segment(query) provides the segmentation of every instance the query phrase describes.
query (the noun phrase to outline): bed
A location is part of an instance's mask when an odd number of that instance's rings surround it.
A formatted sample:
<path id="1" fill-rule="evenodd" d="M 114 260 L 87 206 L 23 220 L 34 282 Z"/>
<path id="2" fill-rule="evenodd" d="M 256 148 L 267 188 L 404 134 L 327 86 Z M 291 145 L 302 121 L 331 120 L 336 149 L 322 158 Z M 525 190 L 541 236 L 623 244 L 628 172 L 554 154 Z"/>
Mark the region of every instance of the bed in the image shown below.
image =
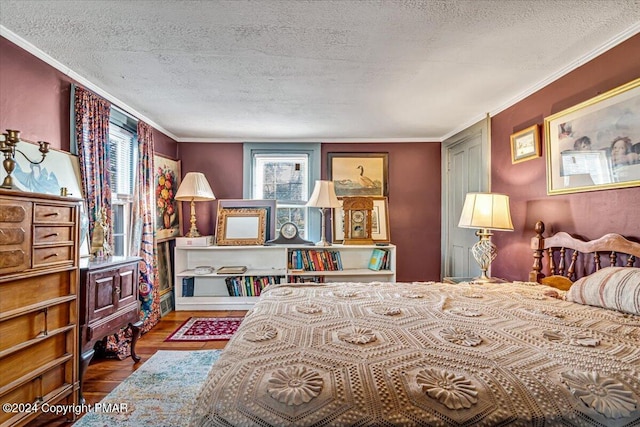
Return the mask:
<path id="1" fill-rule="evenodd" d="M 217 360 L 196 400 L 190 426 L 415 426 L 497 426 L 501 425 L 570 426 L 640 426 L 640 317 L 636 310 L 640 308 L 640 244 L 613 234 L 589 243 L 564 234 L 545 239 L 543 223 L 531 243 L 535 259 L 530 277 L 559 287 L 531 282 L 515 282 L 504 284 L 380 283 L 283 284 L 268 287 Z M 572 284 L 568 292 L 561 289 L 568 281 Z"/>

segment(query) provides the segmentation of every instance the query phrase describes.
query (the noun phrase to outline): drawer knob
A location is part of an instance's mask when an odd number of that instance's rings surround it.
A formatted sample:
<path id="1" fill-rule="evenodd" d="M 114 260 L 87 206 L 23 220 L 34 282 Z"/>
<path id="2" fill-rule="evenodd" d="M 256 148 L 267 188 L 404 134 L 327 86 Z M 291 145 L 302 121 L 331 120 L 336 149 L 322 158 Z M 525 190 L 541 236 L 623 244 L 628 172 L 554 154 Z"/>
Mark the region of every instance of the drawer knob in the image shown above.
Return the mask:
<path id="1" fill-rule="evenodd" d="M 46 217 L 57 216 L 60 214 L 57 212 L 53 212 L 45 214 Z"/>
<path id="2" fill-rule="evenodd" d="M 58 253 L 52 253 L 54 254 L 50 254 L 45 257 L 45 259 L 53 258 L 54 257 L 58 257 Z"/>
<path id="3" fill-rule="evenodd" d="M 114 289 L 114 293 L 118 294 L 120 293 L 120 289 L 119 287 L 115 287 Z"/>
<path id="4" fill-rule="evenodd" d="M 59 235 L 59 233 L 55 232 L 57 233 L 51 233 L 45 236 L 45 238 L 54 237 L 60 236 Z"/>

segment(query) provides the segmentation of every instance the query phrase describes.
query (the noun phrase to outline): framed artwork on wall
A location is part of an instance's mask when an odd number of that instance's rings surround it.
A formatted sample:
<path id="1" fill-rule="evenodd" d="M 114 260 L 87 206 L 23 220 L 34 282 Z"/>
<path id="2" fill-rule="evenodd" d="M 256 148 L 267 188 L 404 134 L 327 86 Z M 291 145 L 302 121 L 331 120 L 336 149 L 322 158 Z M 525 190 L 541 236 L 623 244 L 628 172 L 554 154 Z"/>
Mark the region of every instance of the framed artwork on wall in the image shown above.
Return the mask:
<path id="1" fill-rule="evenodd" d="M 160 155 L 154 155 L 154 181 L 156 208 L 155 227 L 157 240 L 161 241 L 174 238 L 181 235 L 181 203 L 175 200 L 175 194 L 179 188 L 181 177 L 181 161 L 170 159 Z"/>
<path id="2" fill-rule="evenodd" d="M 266 229 L 266 208 L 242 209 L 226 208 L 218 209 L 216 233 L 216 243 L 221 246 L 232 245 L 263 245 L 265 241 Z"/>
<path id="3" fill-rule="evenodd" d="M 328 153 L 328 164 L 327 164 L 329 179 L 333 180 L 337 197 L 346 196 L 388 196 L 388 153 Z"/>
<path id="4" fill-rule="evenodd" d="M 640 78 L 543 119 L 544 121 L 547 164 L 547 194 L 561 194 L 617 188 L 640 186 Z"/>
<path id="5" fill-rule="evenodd" d="M 372 223 L 371 236 L 374 242 L 385 243 L 390 242 L 390 233 L 388 207 L 388 197 L 371 197 L 373 200 Z M 341 208 L 334 208 L 332 214 L 332 241 L 335 243 L 342 243 L 344 240 L 344 210 Z"/>
<path id="6" fill-rule="evenodd" d="M 536 124 L 511 135 L 510 140 L 511 144 L 512 164 L 513 164 L 536 158 L 541 156 L 541 146 L 539 125 Z"/>

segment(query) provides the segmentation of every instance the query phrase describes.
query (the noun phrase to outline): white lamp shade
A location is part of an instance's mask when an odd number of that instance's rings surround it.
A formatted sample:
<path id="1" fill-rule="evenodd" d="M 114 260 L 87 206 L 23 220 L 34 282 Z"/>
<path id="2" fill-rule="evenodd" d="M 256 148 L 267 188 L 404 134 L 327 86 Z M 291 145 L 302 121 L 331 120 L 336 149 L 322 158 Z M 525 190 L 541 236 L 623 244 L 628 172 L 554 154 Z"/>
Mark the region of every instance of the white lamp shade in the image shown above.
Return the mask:
<path id="1" fill-rule="evenodd" d="M 335 192 L 334 181 L 329 181 L 317 180 L 315 183 L 315 188 L 306 206 L 328 208 L 335 208 L 341 206 Z"/>
<path id="2" fill-rule="evenodd" d="M 464 228 L 490 229 L 495 230 L 513 231 L 513 225 L 511 219 L 509 204 L 509 198 L 507 195 L 494 193 L 467 193 L 458 226 Z"/>
<path id="3" fill-rule="evenodd" d="M 214 194 L 204 174 L 200 172 L 189 172 L 184 177 L 175 196 L 175 199 L 181 201 L 204 201 L 215 200 Z"/>

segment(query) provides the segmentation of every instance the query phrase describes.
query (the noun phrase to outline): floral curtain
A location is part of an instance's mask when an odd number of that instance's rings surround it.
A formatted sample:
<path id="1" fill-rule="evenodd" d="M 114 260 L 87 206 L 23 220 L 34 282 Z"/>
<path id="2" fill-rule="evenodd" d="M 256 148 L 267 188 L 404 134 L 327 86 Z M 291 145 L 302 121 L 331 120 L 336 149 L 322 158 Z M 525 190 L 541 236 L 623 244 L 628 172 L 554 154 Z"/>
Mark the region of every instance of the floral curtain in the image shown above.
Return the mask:
<path id="1" fill-rule="evenodd" d="M 75 130 L 82 182 L 88 210 L 89 228 L 89 236 L 93 235 L 96 218 L 100 218 L 104 212 L 103 220 L 106 226 L 105 240 L 111 248 L 113 244 L 112 229 L 111 196 L 111 185 L 109 171 L 110 160 L 108 147 L 109 135 L 109 120 L 111 103 L 87 90 L 80 87 L 75 87 Z"/>
<path id="2" fill-rule="evenodd" d="M 154 168 L 153 164 L 154 148 L 152 127 L 139 120 L 138 125 L 139 160 L 138 177 L 135 193 L 135 201 L 133 211 L 133 217 L 138 219 L 136 234 L 140 235 L 139 244 L 131 253 L 137 253 L 141 257 L 140 266 L 139 292 L 141 303 L 141 316 L 143 322 L 142 333 L 146 332 L 159 322 L 160 315 L 160 308 L 157 275 L 157 257 L 155 251 L 156 246 L 155 242 L 154 227 L 155 208 L 154 203 Z"/>

